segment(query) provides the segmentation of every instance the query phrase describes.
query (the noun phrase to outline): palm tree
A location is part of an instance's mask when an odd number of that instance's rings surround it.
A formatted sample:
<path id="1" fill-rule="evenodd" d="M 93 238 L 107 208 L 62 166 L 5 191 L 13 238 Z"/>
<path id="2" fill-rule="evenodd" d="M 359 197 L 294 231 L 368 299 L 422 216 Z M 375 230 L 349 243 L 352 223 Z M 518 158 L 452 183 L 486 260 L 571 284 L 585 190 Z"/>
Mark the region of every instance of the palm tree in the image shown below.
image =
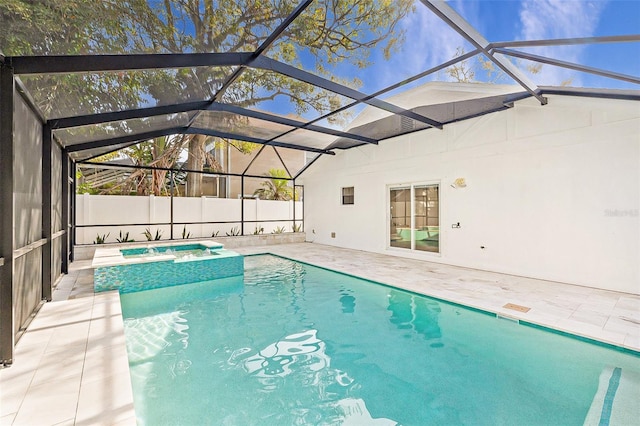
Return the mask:
<path id="1" fill-rule="evenodd" d="M 275 200 L 288 201 L 292 199 L 293 192 L 288 180 L 289 177 L 286 171 L 281 169 L 270 169 L 268 173 L 271 179 L 265 181 L 261 184 L 261 188 L 256 189 L 253 195 L 257 196 L 261 199 L 270 200 Z"/>

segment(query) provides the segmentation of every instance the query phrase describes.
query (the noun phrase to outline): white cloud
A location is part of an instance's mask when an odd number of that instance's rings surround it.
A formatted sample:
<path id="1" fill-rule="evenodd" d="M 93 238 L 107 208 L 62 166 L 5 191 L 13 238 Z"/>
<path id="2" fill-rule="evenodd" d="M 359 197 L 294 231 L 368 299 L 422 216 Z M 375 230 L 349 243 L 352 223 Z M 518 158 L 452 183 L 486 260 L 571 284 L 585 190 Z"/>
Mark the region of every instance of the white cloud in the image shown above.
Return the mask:
<path id="1" fill-rule="evenodd" d="M 557 38 L 589 37 L 594 35 L 602 13 L 608 2 L 604 0 L 592 1 L 562 0 L 526 0 L 521 3 L 519 16 L 521 25 L 520 38 L 526 40 Z M 545 64 L 537 75 L 532 76 L 532 79 L 541 85 L 557 85 L 568 79 L 572 80 L 572 85 L 578 86 L 582 83 L 578 74 L 574 71 Z M 527 49 L 531 53 L 565 61 L 580 63 L 585 54 L 585 46 L 571 46 L 543 47 Z"/>
<path id="2" fill-rule="evenodd" d="M 394 55 L 391 59 L 383 64 L 377 64 L 376 68 L 377 78 L 382 82 L 381 86 L 386 87 L 401 80 L 420 73 L 434 66 L 453 58 L 458 47 L 464 47 L 466 44 L 465 40 L 449 27 L 427 8 L 419 2 L 416 2 L 416 11 L 401 22 L 400 28 L 406 31 L 406 38 L 401 50 Z"/>

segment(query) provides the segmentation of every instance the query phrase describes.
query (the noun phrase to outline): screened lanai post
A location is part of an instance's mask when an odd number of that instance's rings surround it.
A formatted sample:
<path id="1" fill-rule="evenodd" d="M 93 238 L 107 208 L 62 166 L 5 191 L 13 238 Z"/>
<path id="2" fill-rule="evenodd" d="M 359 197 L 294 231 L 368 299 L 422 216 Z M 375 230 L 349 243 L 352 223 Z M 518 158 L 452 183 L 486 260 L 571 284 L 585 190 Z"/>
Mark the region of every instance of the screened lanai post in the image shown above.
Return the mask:
<path id="1" fill-rule="evenodd" d="M 77 216 L 76 215 L 76 195 L 77 191 L 76 188 L 77 182 L 76 178 L 77 168 L 77 163 L 73 160 L 70 159 L 70 169 L 69 173 L 70 191 L 70 215 L 72 219 L 70 223 L 71 231 L 69 253 L 69 261 L 72 262 L 74 261 L 74 250 L 77 239 L 77 235 L 76 234 L 77 230 L 76 223 Z"/>
<path id="2" fill-rule="evenodd" d="M 69 174 L 69 154 L 67 150 L 63 148 L 61 157 L 62 165 L 62 170 L 61 174 L 62 184 L 62 210 L 61 214 L 62 230 L 66 233 L 62 239 L 62 261 L 61 270 L 63 274 L 68 274 L 69 268 L 69 241 L 70 237 L 69 226 L 70 189 Z"/>
<path id="3" fill-rule="evenodd" d="M 47 124 L 43 124 L 42 147 L 42 238 L 47 241 L 42 247 L 42 296 L 43 300 L 52 301 L 52 202 L 52 132 L 51 127 Z"/>
<path id="4" fill-rule="evenodd" d="M 244 184 L 244 172 L 241 178 L 241 196 L 240 194 L 241 202 L 241 226 L 240 235 L 244 235 Z"/>
<path id="5" fill-rule="evenodd" d="M 10 365 L 13 361 L 15 341 L 14 337 L 13 292 L 13 230 L 14 214 L 13 199 L 14 161 L 13 117 L 14 111 L 14 74 L 12 68 L 0 61 L 0 260 L 0 365 Z"/>
<path id="6" fill-rule="evenodd" d="M 174 190 L 175 186 L 174 177 L 174 172 L 172 168 L 169 172 L 170 178 L 170 239 L 173 240 L 174 226 Z"/>

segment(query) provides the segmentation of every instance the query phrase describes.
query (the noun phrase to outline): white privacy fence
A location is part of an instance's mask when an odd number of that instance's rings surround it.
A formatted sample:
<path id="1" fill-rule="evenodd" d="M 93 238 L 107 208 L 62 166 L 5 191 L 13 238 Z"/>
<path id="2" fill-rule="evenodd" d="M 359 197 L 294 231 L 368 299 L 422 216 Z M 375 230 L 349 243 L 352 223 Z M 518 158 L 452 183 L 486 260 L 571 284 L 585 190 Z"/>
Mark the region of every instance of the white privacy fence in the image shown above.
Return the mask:
<path id="1" fill-rule="evenodd" d="M 233 235 L 239 235 L 244 228 L 244 235 L 302 231 L 303 205 L 301 201 L 282 201 L 251 199 L 236 199 L 205 197 L 177 197 L 155 196 L 94 195 L 82 194 L 76 196 L 76 244 L 92 244 L 99 238 L 105 237 L 105 242 L 114 242 L 127 236 L 129 240 L 146 241 L 145 231 L 148 231 L 153 239 L 180 239 L 184 237 L 197 238 Z"/>

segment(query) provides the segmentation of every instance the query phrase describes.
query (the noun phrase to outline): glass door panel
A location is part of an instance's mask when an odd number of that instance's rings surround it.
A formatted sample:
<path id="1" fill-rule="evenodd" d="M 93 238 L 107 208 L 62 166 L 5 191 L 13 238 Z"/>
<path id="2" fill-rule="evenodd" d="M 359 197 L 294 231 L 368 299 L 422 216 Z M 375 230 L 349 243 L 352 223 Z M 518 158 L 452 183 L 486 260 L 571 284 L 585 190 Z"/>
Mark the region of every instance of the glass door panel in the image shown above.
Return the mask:
<path id="1" fill-rule="evenodd" d="M 415 249 L 420 251 L 439 252 L 439 214 L 438 185 L 423 185 L 414 187 L 414 206 L 415 212 L 413 233 L 415 241 Z"/>
<path id="2" fill-rule="evenodd" d="M 407 248 L 411 249 L 411 188 L 394 188 L 390 190 L 390 228 L 389 242 L 391 247 Z"/>

